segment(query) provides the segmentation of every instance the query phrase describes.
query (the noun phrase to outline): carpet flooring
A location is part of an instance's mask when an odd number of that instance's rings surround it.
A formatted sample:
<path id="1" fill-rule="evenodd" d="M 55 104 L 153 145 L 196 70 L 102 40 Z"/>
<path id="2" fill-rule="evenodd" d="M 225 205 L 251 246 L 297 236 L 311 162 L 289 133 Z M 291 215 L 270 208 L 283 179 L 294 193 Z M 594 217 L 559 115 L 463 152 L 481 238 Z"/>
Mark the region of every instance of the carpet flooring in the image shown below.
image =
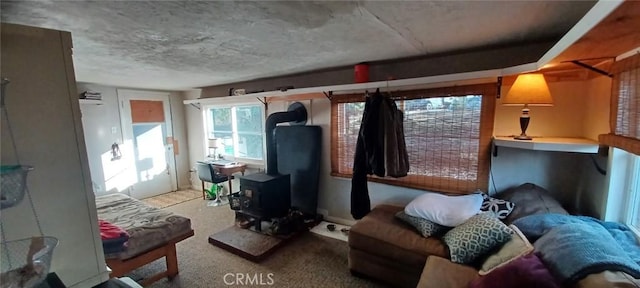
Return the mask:
<path id="1" fill-rule="evenodd" d="M 171 206 L 191 200 L 196 199 L 196 198 L 201 199 L 202 195 L 202 192 L 194 190 L 180 190 L 159 195 L 148 198 L 142 199 L 143 202 L 154 207 L 161 208 L 165 208 Z"/>
<path id="2" fill-rule="evenodd" d="M 386 287 L 379 283 L 353 276 L 349 272 L 347 259 L 348 247 L 346 242 L 310 233 L 304 233 L 284 246 L 260 263 L 254 263 L 208 243 L 208 236 L 231 226 L 234 222 L 234 213 L 228 206 L 212 207 L 206 205 L 206 201 L 196 199 L 171 206 L 165 209 L 191 219 L 195 235 L 177 244 L 179 275 L 170 282 L 165 278 L 154 283 L 151 287 L 216 287 L 239 286 L 249 287 L 256 286 L 289 287 Z M 130 277 L 138 279 L 151 275 L 165 268 L 164 259 L 160 259 L 132 272 Z"/>

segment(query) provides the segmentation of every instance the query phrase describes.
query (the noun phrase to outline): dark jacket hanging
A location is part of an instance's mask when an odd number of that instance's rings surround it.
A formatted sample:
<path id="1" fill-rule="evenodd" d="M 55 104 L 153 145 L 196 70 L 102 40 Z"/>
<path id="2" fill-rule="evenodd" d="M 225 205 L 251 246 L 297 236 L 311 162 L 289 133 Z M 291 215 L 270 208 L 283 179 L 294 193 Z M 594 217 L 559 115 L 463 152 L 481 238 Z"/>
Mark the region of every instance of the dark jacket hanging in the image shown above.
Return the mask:
<path id="1" fill-rule="evenodd" d="M 356 219 L 360 219 L 370 212 L 370 201 L 367 184 L 367 175 L 374 174 L 381 177 L 387 176 L 398 177 L 406 176 L 409 169 L 407 152 L 404 139 L 403 124 L 403 114 L 397 107 L 393 100 L 386 98 L 377 90 L 372 96 L 367 97 L 357 141 L 353 169 L 351 193 L 351 214 Z"/>

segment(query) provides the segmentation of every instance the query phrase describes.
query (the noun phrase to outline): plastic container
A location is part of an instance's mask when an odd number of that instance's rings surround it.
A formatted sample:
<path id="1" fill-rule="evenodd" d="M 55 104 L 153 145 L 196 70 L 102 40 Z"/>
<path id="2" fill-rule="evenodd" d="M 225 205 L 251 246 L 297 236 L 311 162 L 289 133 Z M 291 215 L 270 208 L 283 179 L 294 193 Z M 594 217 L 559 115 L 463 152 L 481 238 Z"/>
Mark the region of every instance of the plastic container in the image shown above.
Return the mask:
<path id="1" fill-rule="evenodd" d="M 217 184 L 213 184 L 209 190 L 207 190 L 207 197 L 210 199 L 216 199 L 218 192 L 218 186 Z"/>
<path id="2" fill-rule="evenodd" d="M 58 240 L 53 237 L 34 237 L 30 238 L 0 243 L 1 267 L 0 279 L 2 279 L 1 287 L 6 288 L 13 288 L 24 287 L 29 288 L 34 287 L 41 283 L 46 277 L 49 271 L 54 248 L 57 246 Z"/>
<path id="3" fill-rule="evenodd" d="M 363 63 L 355 65 L 354 69 L 355 75 L 354 80 L 355 78 L 355 83 L 361 83 L 368 82 L 369 80 L 369 65 L 365 63 Z"/>
<path id="4" fill-rule="evenodd" d="M 1 165 L 0 170 L 1 179 L 0 186 L 0 208 L 2 209 L 14 206 L 21 202 L 25 195 L 27 175 L 29 171 L 33 170 L 33 168 L 29 166 L 11 165 Z"/>

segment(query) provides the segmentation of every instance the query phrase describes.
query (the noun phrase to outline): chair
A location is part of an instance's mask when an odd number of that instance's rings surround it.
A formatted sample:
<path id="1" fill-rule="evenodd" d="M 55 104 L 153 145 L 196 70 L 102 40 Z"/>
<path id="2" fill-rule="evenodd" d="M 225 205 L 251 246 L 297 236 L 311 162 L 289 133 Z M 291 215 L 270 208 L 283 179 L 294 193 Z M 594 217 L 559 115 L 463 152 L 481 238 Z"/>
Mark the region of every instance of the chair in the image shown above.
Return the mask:
<path id="1" fill-rule="evenodd" d="M 206 199 L 205 194 L 205 182 L 211 183 L 215 185 L 216 184 L 228 181 L 228 176 L 219 173 L 213 169 L 213 166 L 205 162 L 199 162 L 199 160 L 196 164 L 196 168 L 199 179 L 202 181 L 202 190 L 203 200 Z M 220 196 L 218 193 L 216 201 L 220 202 Z"/>

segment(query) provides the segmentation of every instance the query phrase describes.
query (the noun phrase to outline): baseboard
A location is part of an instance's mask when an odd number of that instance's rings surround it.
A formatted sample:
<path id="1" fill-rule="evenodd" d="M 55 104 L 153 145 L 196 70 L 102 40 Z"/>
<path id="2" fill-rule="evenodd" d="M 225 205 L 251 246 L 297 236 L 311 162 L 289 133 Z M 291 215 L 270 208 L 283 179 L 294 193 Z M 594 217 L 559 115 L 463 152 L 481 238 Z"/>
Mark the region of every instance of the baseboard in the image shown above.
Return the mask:
<path id="1" fill-rule="evenodd" d="M 193 187 L 189 185 L 182 185 L 184 186 L 180 186 L 179 185 L 178 190 L 197 190 L 195 189 L 193 189 Z M 196 189 L 198 190 L 200 190 L 200 189 Z"/>
<path id="2" fill-rule="evenodd" d="M 340 218 L 341 217 L 330 216 L 328 210 L 326 209 L 317 208 L 316 210 L 318 214 L 321 214 L 326 221 L 344 225 L 351 226 L 355 224 L 356 222 L 355 220 Z"/>
<path id="3" fill-rule="evenodd" d="M 332 216 L 325 216 L 324 218 L 326 221 L 344 225 L 349 226 L 355 225 L 354 224 L 358 221 L 346 219 Z"/>

